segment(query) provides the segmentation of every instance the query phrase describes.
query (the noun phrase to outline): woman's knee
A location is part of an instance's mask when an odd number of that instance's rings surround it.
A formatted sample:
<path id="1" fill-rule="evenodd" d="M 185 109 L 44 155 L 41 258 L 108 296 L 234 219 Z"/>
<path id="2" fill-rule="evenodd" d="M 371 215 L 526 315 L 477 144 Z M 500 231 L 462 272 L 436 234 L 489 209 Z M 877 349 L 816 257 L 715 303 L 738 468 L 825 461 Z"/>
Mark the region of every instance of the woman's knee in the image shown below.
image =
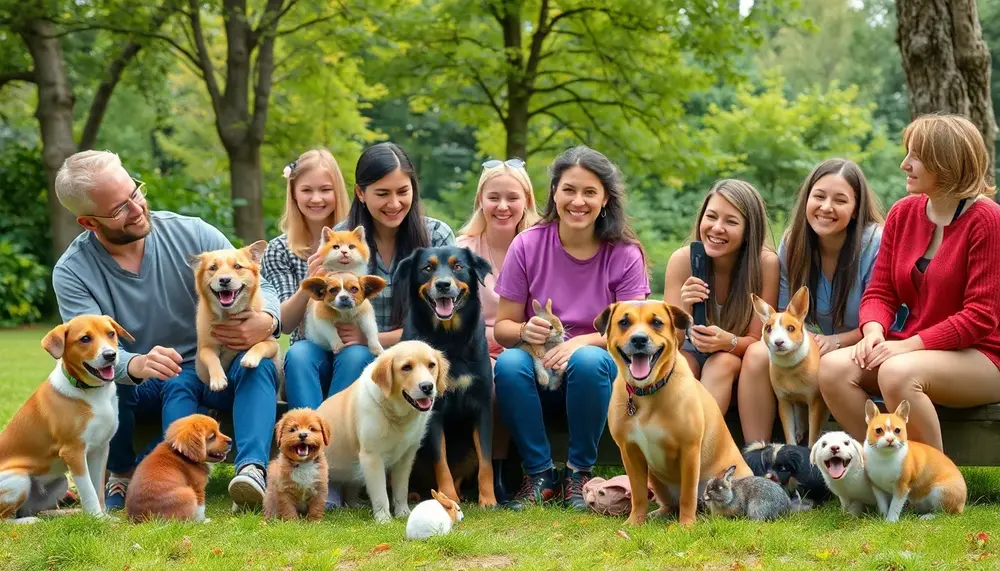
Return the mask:
<path id="1" fill-rule="evenodd" d="M 912 366 L 912 362 L 905 354 L 889 358 L 879 367 L 878 376 L 878 384 L 880 392 L 887 400 L 895 401 L 897 395 L 902 395 L 921 390 L 916 369 Z"/>
<path id="2" fill-rule="evenodd" d="M 769 368 L 770 364 L 769 353 L 766 345 L 761 340 L 750 345 L 744 355 L 741 362 L 739 377 L 741 386 L 756 389 L 765 387 L 770 388 L 770 383 Z"/>
<path id="3" fill-rule="evenodd" d="M 740 372 L 742 364 L 742 359 L 735 355 L 725 352 L 716 352 L 709 357 L 705 364 L 702 376 L 707 376 L 731 379 L 734 379 Z"/>
<path id="4" fill-rule="evenodd" d="M 360 365 L 366 365 L 375 359 L 375 355 L 364 345 L 350 345 L 340 350 L 334 357 L 334 366 L 342 366 L 343 364 Z"/>
<path id="5" fill-rule="evenodd" d="M 828 353 L 821 358 L 818 375 L 819 386 L 824 398 L 830 394 L 834 394 L 852 384 L 857 385 L 860 378 L 861 370 L 853 360 L 853 348 L 844 348 Z"/>
<path id="6" fill-rule="evenodd" d="M 518 348 L 505 350 L 497 359 L 494 369 L 494 378 L 495 388 L 498 392 L 513 385 L 522 384 L 526 382 L 534 383 L 534 366 L 532 358 L 527 352 Z"/>

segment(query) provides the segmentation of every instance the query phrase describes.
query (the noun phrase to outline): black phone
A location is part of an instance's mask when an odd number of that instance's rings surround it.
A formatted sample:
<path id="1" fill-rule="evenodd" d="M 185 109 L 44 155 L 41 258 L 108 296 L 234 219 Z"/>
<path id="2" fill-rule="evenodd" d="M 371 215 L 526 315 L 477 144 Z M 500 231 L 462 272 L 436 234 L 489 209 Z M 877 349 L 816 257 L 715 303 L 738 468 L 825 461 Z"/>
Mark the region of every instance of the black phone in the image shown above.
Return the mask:
<path id="1" fill-rule="evenodd" d="M 691 270 L 692 276 L 696 277 L 708 284 L 708 267 L 709 261 L 702 242 L 700 241 L 693 241 L 690 246 L 690 254 Z M 707 325 L 706 302 L 700 302 L 693 305 L 692 309 L 693 315 L 692 315 L 694 324 L 703 326 Z"/>

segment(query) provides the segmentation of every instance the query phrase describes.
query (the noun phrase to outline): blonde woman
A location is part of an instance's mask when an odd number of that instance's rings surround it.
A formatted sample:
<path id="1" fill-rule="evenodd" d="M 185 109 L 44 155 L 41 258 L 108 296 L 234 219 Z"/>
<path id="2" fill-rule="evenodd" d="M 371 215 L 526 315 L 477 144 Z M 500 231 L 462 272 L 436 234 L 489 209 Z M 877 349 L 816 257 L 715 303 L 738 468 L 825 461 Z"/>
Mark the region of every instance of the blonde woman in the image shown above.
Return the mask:
<path id="1" fill-rule="evenodd" d="M 905 172 L 907 196 L 896 203 L 887 216 L 873 274 L 860 304 L 859 319 L 863 337 L 856 345 L 834 351 L 821 358 L 820 388 L 831 413 L 846 430 L 860 441 L 866 431 L 864 406 L 869 394 L 881 393 L 886 408 L 892 412 L 904 399 L 911 405 L 907 427 L 910 438 L 943 449 L 941 426 L 933 405 L 962 408 L 1000 402 L 1000 296 L 996 293 L 1000 277 L 1000 207 L 990 199 L 996 188 L 989 182 L 990 160 L 982 135 L 968 119 L 957 115 L 928 115 L 917 118 L 902 134 L 906 155 L 900 167 Z M 905 305 L 906 311 L 897 316 L 897 310 Z"/>
<path id="2" fill-rule="evenodd" d="M 332 354 L 303 338 L 302 323 L 309 296 L 298 289 L 301 281 L 321 271 L 321 260 L 315 255 L 324 226 L 333 227 L 346 217 L 350 204 L 343 176 L 336 160 L 328 150 L 320 148 L 307 151 L 283 169 L 287 180 L 285 210 L 279 224 L 283 233 L 269 242 L 262 264 L 263 275 L 276 286 L 280 302 L 283 332 L 291 335 L 289 350 L 285 357 L 286 396 L 291 408 L 303 407 L 318 408 L 327 393 L 333 394 L 346 387 L 357 378 L 367 362 L 368 351 L 365 347 L 347 347 L 334 359 Z"/>
<path id="3" fill-rule="evenodd" d="M 495 340 L 494 329 L 499 297 L 494 288 L 511 242 L 518 233 L 531 226 L 539 219 L 531 182 L 525 169 L 524 162 L 518 159 L 510 159 L 506 161 L 492 160 L 484 162 L 475 200 L 475 210 L 468 222 L 460 230 L 456 245 L 469 248 L 489 261 L 493 269 L 484 281 L 485 287 L 479 289 L 490 355 L 493 360 L 504 350 Z"/>

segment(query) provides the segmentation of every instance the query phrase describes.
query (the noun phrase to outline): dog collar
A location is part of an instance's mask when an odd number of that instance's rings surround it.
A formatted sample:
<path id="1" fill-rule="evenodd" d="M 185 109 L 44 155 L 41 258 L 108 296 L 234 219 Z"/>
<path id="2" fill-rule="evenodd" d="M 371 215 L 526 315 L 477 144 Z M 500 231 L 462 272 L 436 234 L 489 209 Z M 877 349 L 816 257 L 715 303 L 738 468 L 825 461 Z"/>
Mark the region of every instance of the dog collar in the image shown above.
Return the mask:
<path id="1" fill-rule="evenodd" d="M 62 371 L 65 376 L 72 386 L 82 390 L 93 389 L 99 388 L 99 386 L 94 386 L 84 383 L 69 373 L 64 364 L 62 367 Z"/>
<path id="2" fill-rule="evenodd" d="M 661 380 L 650 386 L 638 388 L 626 382 L 626 388 L 629 395 L 627 403 L 627 412 L 629 416 L 633 416 L 637 410 L 633 398 L 634 395 L 641 396 L 645 396 L 653 394 L 664 387 L 671 377 L 674 370 L 675 364 L 668 374 Z"/>

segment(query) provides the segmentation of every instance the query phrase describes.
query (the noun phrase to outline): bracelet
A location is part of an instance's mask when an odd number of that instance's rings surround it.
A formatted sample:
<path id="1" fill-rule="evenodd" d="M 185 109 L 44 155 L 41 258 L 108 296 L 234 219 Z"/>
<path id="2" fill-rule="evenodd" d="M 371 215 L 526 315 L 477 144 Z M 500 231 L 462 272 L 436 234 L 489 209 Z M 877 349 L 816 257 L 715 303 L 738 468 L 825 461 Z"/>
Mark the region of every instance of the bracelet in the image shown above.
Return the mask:
<path id="1" fill-rule="evenodd" d="M 841 348 L 841 340 L 839 336 L 839 334 L 835 335 L 834 336 L 834 337 L 836 341 L 836 347 L 837 349 Z"/>
<path id="2" fill-rule="evenodd" d="M 523 334 L 527 324 L 527 322 L 523 322 L 520 327 L 519 332 L 519 339 L 520 341 L 524 341 Z"/>
<path id="3" fill-rule="evenodd" d="M 738 343 L 738 338 L 737 336 L 733 334 L 732 340 L 731 347 L 727 352 L 731 353 L 737 347 Z"/>

